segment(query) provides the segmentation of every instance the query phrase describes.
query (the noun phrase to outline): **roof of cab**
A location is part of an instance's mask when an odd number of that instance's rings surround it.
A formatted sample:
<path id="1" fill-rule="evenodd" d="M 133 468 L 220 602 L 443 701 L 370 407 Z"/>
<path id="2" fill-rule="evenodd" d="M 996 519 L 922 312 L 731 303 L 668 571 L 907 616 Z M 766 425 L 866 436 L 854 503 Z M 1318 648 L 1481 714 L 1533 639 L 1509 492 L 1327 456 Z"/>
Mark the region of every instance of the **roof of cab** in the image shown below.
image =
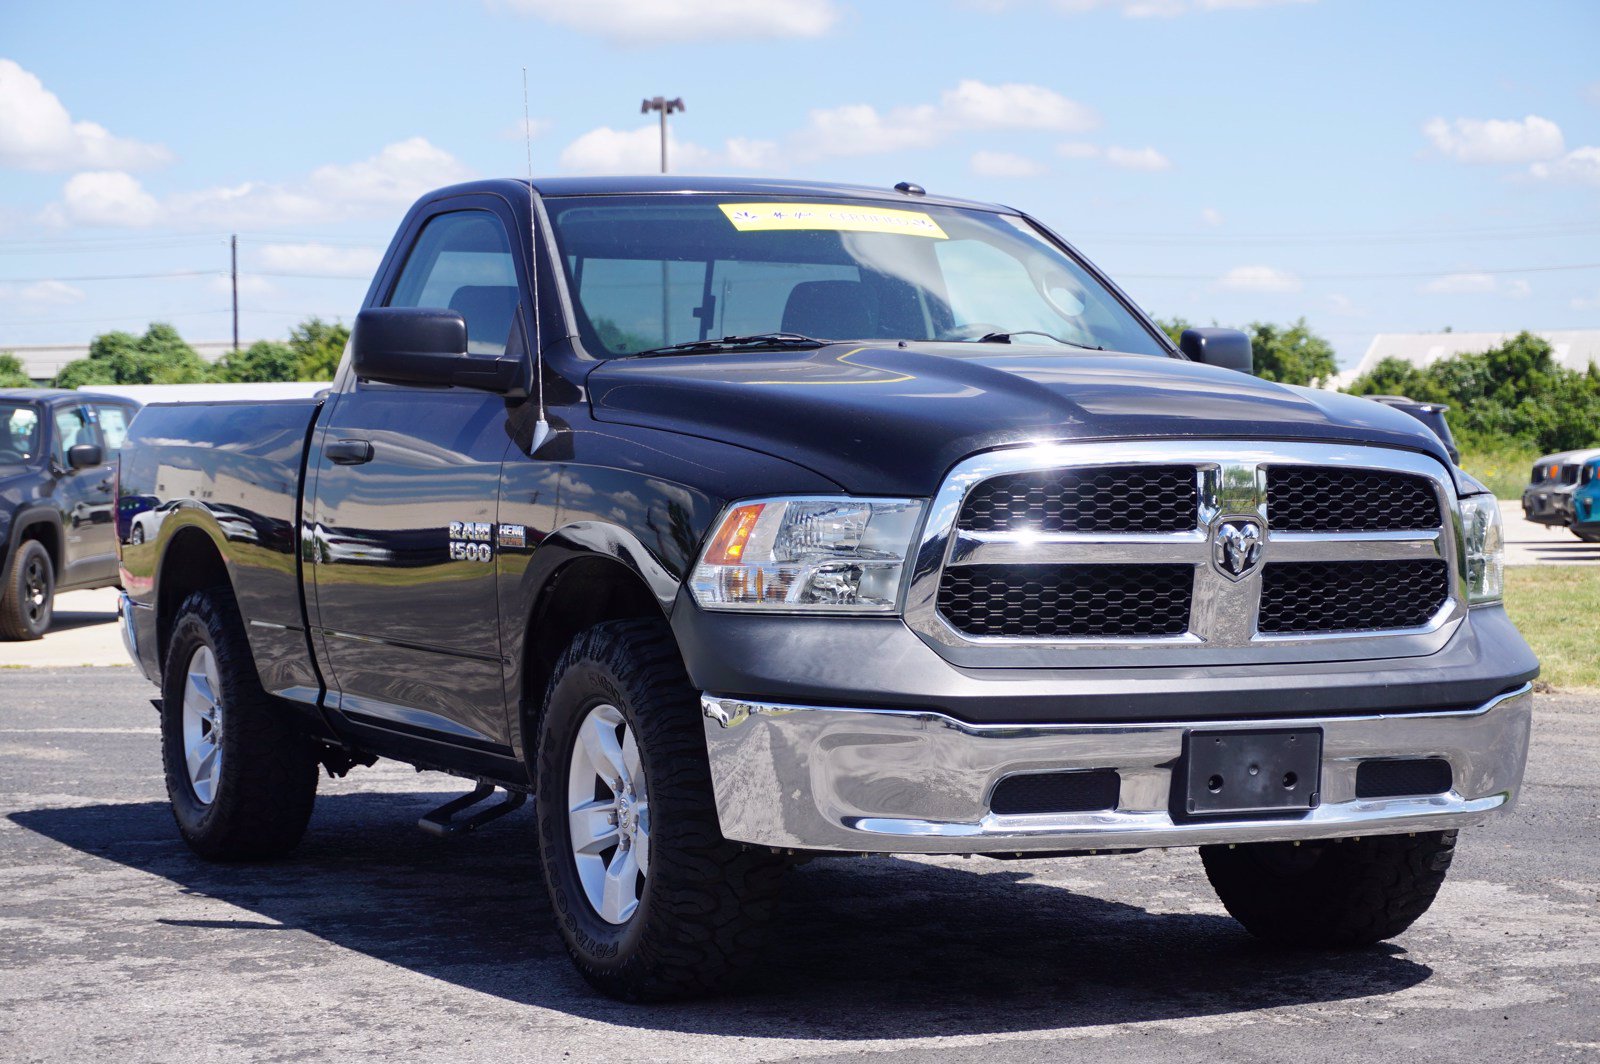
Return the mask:
<path id="1" fill-rule="evenodd" d="M 751 195 L 808 198 L 833 198 L 871 199 L 908 205 L 931 204 L 1011 213 L 1011 209 L 997 204 L 929 194 L 907 194 L 891 188 L 837 183 L 758 178 L 684 176 L 682 175 L 653 175 L 592 177 L 535 177 L 534 186 L 545 197 L 701 193 L 728 195 Z M 482 179 L 431 192 L 426 198 L 484 192 L 507 196 L 526 196 L 527 179 Z"/>
<path id="2" fill-rule="evenodd" d="M 6 400 L 30 402 L 51 402 L 69 399 L 82 399 L 82 393 L 74 390 L 42 388 L 0 388 L 0 400 Z"/>

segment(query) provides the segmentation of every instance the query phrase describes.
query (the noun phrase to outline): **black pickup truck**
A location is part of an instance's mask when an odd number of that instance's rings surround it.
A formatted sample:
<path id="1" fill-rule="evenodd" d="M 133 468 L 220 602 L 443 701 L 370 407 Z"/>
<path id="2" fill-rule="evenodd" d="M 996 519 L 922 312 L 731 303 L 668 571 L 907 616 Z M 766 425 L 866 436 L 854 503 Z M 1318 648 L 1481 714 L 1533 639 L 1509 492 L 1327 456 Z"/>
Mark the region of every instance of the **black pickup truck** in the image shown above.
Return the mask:
<path id="1" fill-rule="evenodd" d="M 408 213 L 376 274 L 333 386 L 318 400 L 145 408 L 121 457 L 120 492 L 163 516 L 120 547 L 129 649 L 159 690 L 167 783 L 181 835 L 204 857 L 267 858 L 292 848 L 308 824 L 318 776 L 385 757 L 466 777 L 478 787 L 423 820 L 440 834 L 472 828 L 532 798 L 544 879 L 563 938 L 585 978 L 624 999 L 703 993 L 752 960 L 787 864 L 858 852 L 1053 856 L 1194 846 L 1227 909 L 1263 940 L 1294 947 L 1356 947 L 1398 934 L 1430 906 L 1450 862 L 1457 831 L 1510 808 L 1521 786 L 1537 661 L 1502 609 L 1499 510 L 1423 424 L 1375 402 L 1254 379 L 1247 338 L 1225 330 L 1191 330 L 1177 347 L 1092 264 L 1039 222 L 1008 208 L 926 195 L 921 189 L 678 178 L 488 180 L 431 193 Z"/>
<path id="2" fill-rule="evenodd" d="M 0 640 L 40 639 L 50 628 L 56 592 L 113 586 L 117 582 L 116 527 L 113 492 L 114 463 L 138 404 L 124 398 L 50 389 L 0 389 L 0 568 Z"/>

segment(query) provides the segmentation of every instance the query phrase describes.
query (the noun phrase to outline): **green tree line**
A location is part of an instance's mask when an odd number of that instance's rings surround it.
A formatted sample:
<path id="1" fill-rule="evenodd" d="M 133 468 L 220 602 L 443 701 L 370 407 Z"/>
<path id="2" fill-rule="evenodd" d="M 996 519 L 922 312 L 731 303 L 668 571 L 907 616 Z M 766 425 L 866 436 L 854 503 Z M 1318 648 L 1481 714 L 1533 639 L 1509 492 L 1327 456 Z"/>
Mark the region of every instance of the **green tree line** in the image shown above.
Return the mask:
<path id="1" fill-rule="evenodd" d="M 120 330 L 95 336 L 86 356 L 65 365 L 50 383 L 55 387 L 68 389 L 96 385 L 272 382 L 293 381 L 331 381 L 349 335 L 349 327 L 312 316 L 293 328 L 287 342 L 260 341 L 241 351 L 227 353 L 214 363 L 207 363 L 169 323 L 152 323 L 142 336 Z M 31 384 L 19 360 L 9 353 L 0 353 L 0 387 L 19 387 Z"/>

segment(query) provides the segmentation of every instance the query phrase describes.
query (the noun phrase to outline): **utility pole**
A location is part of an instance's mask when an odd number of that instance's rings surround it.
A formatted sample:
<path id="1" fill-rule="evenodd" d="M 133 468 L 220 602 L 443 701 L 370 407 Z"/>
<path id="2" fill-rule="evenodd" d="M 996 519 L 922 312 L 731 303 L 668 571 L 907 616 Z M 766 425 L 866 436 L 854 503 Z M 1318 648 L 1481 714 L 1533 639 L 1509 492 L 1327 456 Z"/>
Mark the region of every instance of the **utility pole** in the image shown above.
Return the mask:
<path id="1" fill-rule="evenodd" d="M 660 169 L 663 174 L 668 173 L 668 126 L 667 119 L 669 114 L 686 110 L 682 97 L 669 100 L 661 96 L 642 100 L 641 114 L 647 114 L 654 110 L 660 113 L 660 148 L 661 158 Z"/>
<path id="2" fill-rule="evenodd" d="M 237 244 L 237 234 L 232 234 L 230 238 L 231 278 L 232 300 L 232 328 L 233 350 L 236 355 L 239 351 L 239 316 L 238 293 Z"/>
<path id="3" fill-rule="evenodd" d="M 668 99 L 662 96 L 642 100 L 641 113 L 659 112 L 660 122 L 660 169 L 662 174 L 668 173 L 668 115 L 686 110 L 682 98 Z M 661 263 L 662 283 L 661 287 L 662 313 L 662 345 L 671 344 L 670 333 L 669 263 L 664 259 Z"/>

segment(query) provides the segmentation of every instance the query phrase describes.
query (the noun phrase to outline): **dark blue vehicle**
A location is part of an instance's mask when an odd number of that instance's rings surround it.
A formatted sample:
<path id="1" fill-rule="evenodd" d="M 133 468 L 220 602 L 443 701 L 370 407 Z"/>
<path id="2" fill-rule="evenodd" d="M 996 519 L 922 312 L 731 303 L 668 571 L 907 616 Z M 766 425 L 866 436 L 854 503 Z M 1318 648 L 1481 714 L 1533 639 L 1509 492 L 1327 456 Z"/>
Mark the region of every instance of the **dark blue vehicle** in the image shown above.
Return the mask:
<path id="1" fill-rule="evenodd" d="M 0 568 L 0 640 L 40 639 L 51 626 L 54 595 L 59 591 L 112 586 L 118 583 L 112 477 L 117 454 L 138 406 L 130 400 L 72 392 L 37 389 L 0 389 Z"/>
<path id="2" fill-rule="evenodd" d="M 164 515 L 121 551 L 129 648 L 160 694 L 166 778 L 180 833 L 199 854 L 227 860 L 284 854 L 305 831 L 319 775 L 388 757 L 473 779 L 477 789 L 424 818 L 426 829 L 455 834 L 534 801 L 541 871 L 564 942 L 583 976 L 618 997 L 648 1000 L 710 991 L 754 959 L 786 864 L 807 857 L 868 852 L 1047 855 L 1196 846 L 1224 904 L 1256 935 L 1283 946 L 1346 947 L 1396 935 L 1428 908 L 1448 867 L 1458 831 L 1509 809 L 1521 786 L 1536 660 L 1502 609 L 1500 511 L 1425 425 L 1383 404 L 1256 379 L 1243 333 L 1191 329 L 1178 345 L 1056 233 L 1016 210 L 893 188 L 669 177 L 476 182 L 428 194 L 406 216 L 370 288 L 332 389 L 314 400 L 145 408 L 122 458 L 121 491 Z"/>

